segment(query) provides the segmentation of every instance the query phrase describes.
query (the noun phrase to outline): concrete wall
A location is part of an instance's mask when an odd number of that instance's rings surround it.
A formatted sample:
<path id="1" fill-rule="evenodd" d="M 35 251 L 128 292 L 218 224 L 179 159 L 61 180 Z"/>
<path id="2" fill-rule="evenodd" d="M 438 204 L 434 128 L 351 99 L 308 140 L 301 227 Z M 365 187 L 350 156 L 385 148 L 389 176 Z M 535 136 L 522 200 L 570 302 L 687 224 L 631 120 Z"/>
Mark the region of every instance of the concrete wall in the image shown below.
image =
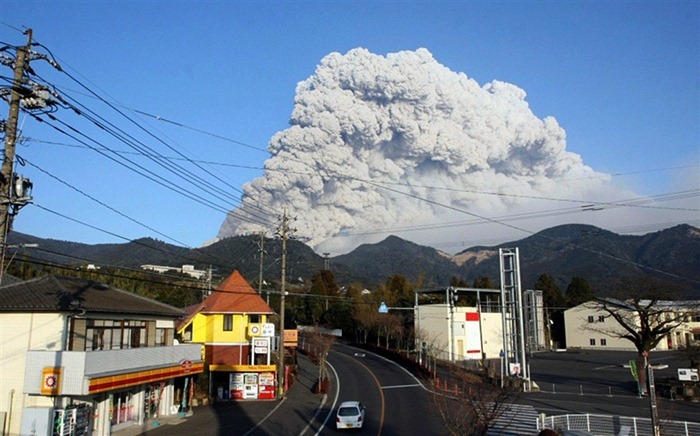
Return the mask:
<path id="1" fill-rule="evenodd" d="M 52 399 L 45 397 L 29 397 L 24 395 L 24 379 L 27 351 L 28 349 L 57 351 L 62 349 L 65 329 L 65 322 L 62 315 L 56 313 L 44 314 L 34 314 L 20 313 L 14 314 L 2 313 L 0 319 L 0 410 L 9 412 L 9 434 L 19 434 L 20 430 L 22 410 L 27 407 L 53 407 Z"/>
<path id="2" fill-rule="evenodd" d="M 502 325 L 500 313 L 480 313 L 476 316 L 467 314 L 477 314 L 476 307 L 454 307 L 451 314 L 448 306 L 444 304 L 418 306 L 416 328 L 421 331 L 416 333 L 422 335 L 422 341 L 437 351 L 437 357 L 443 359 L 449 359 L 450 347 L 448 341 L 452 337 L 451 353 L 455 360 L 460 360 L 488 358 L 497 358 L 503 348 L 502 343 Z M 452 329 L 448 332 L 450 316 L 452 320 Z"/>

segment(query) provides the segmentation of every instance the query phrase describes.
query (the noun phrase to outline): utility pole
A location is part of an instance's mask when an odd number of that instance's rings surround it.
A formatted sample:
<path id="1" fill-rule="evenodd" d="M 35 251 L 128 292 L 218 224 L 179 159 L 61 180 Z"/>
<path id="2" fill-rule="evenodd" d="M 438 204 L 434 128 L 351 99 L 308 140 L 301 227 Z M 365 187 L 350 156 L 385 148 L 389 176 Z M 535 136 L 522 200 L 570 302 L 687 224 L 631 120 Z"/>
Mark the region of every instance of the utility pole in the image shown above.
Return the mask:
<path id="1" fill-rule="evenodd" d="M 258 295 L 262 295 L 263 270 L 264 243 L 264 233 L 262 230 L 260 233 L 259 249 L 260 257 L 259 272 L 258 291 Z M 267 292 L 267 297 L 266 301 L 269 306 L 269 292 Z"/>
<path id="2" fill-rule="evenodd" d="M 22 85 L 25 71 L 29 66 L 30 52 L 32 37 L 32 29 L 26 31 L 28 38 L 26 47 L 18 47 L 14 67 L 14 75 L 10 98 L 10 105 L 8 118 L 5 128 L 5 145 L 2 166 L 0 172 L 0 236 L 2 240 L 0 259 L 0 277 L 4 274 L 4 262 L 6 254 L 7 237 L 12 224 L 13 190 L 14 179 L 13 170 L 17 132 L 20 103 L 24 89 Z"/>
<path id="3" fill-rule="evenodd" d="M 644 364 L 647 375 L 647 391 L 649 396 L 651 416 L 652 432 L 653 436 L 660 436 L 660 429 L 656 396 L 655 389 L 655 385 L 653 369 L 648 360 L 648 352 L 643 352 Z"/>
<path id="4" fill-rule="evenodd" d="M 282 225 L 280 233 L 282 241 L 282 252 L 281 275 L 280 310 L 280 333 L 279 356 L 279 363 L 278 386 L 280 398 L 284 395 L 284 382 L 285 376 L 284 353 L 284 336 L 285 314 L 286 277 L 286 243 L 289 230 L 286 208 L 283 213 L 282 221 Z"/>

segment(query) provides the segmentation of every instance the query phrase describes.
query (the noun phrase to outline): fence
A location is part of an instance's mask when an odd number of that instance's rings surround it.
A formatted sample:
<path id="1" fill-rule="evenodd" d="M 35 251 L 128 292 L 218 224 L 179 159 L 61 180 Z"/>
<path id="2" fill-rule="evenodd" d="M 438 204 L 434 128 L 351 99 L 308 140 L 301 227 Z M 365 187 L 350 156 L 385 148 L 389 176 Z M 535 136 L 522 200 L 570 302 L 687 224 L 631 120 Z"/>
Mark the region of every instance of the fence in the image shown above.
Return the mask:
<path id="1" fill-rule="evenodd" d="M 542 417 L 538 422 L 538 430 L 549 428 L 557 431 L 568 430 L 583 430 L 597 436 L 650 436 L 654 434 L 652 427 L 651 420 L 647 418 L 623 417 L 619 416 L 584 414 L 568 415 Z M 700 435 L 700 423 L 687 422 L 681 421 L 659 420 L 660 434 L 671 436 L 695 436 Z"/>

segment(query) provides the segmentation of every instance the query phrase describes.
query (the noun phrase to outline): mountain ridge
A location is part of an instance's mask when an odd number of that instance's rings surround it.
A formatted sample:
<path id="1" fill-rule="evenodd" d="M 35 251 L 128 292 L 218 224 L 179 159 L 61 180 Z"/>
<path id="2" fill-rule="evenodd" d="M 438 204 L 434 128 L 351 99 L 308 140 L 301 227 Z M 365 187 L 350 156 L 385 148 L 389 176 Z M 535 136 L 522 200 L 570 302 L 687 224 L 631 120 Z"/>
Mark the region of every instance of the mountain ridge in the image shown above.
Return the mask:
<path id="1" fill-rule="evenodd" d="M 532 288 L 541 274 L 551 275 L 563 291 L 573 276 L 586 277 L 594 288 L 603 293 L 621 277 L 654 277 L 700 298 L 700 229 L 684 224 L 643 235 L 622 235 L 590 225 L 568 224 L 546 229 L 522 239 L 493 246 L 475 246 L 450 255 L 434 248 L 420 245 L 392 235 L 377 243 L 361 245 L 349 253 L 333 257 L 322 257 L 301 241 L 287 240 L 287 271 L 289 283 L 300 283 L 328 266 L 340 285 L 356 283 L 369 288 L 380 284 L 396 273 L 424 287 L 448 286 L 453 277 L 471 282 L 477 278 L 488 277 L 495 283 L 499 283 L 500 271 L 498 249 L 503 248 L 518 248 L 520 256 L 521 283 L 524 288 Z M 145 264 L 176 266 L 190 264 L 199 269 L 213 268 L 216 274 L 223 277 L 236 268 L 251 282 L 257 281 L 260 269 L 260 239 L 256 236 L 239 236 L 223 239 L 205 247 L 191 249 L 150 238 L 143 238 L 120 244 L 86 244 L 48 239 L 12 232 L 8 240 L 12 244 L 38 244 L 39 248 L 23 249 L 11 255 L 18 261 L 25 255 L 45 261 L 71 265 L 94 264 L 138 269 Z M 268 282 L 280 281 L 282 254 L 281 240 L 264 239 L 263 279 Z"/>

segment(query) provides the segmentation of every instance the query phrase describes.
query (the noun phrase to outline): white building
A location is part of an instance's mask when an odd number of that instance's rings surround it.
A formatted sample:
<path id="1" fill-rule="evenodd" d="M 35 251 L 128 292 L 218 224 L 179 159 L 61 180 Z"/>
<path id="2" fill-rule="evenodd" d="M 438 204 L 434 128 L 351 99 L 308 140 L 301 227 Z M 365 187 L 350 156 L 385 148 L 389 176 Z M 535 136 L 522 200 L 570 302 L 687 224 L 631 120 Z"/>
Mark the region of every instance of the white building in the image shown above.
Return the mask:
<path id="1" fill-rule="evenodd" d="M 478 312 L 476 307 L 451 307 L 446 304 L 430 304 L 416 306 L 416 327 L 419 331 L 421 340 L 438 359 L 449 360 L 463 360 L 489 358 L 498 358 L 502 348 L 502 324 L 500 312 Z"/>
<path id="2" fill-rule="evenodd" d="M 185 274 L 197 279 L 203 279 L 207 277 L 209 271 L 195 269 L 193 265 L 182 265 L 182 267 L 163 266 L 159 265 L 145 264 L 146 265 L 141 265 L 141 269 L 153 271 L 157 272 L 161 274 L 169 272 L 173 272 Z"/>
<path id="3" fill-rule="evenodd" d="M 200 345 L 174 345 L 174 323 L 184 313 L 177 308 L 93 281 L 53 276 L 47 276 L 0 287 L 0 422 L 4 434 L 17 435 L 89 434 L 110 435 L 112 430 L 134 425 L 143 425 L 149 418 L 177 413 L 175 387 L 192 381 L 192 376 L 203 371 Z"/>
<path id="4" fill-rule="evenodd" d="M 597 349 L 637 351 L 632 341 L 619 337 L 627 332 L 622 326 L 606 312 L 602 310 L 593 300 L 568 309 L 564 313 L 566 341 L 567 349 Z M 657 344 L 656 350 L 667 350 L 683 348 L 690 344 L 700 342 L 700 314 L 696 308 L 700 307 L 700 302 L 683 302 L 661 301 L 656 304 L 666 312 L 665 316 L 672 317 L 683 316 L 685 320 L 673 331 Z M 639 319 L 631 306 L 629 310 L 622 309 L 623 315 L 633 323 L 638 323 Z"/>
<path id="5" fill-rule="evenodd" d="M 419 291 L 425 293 L 447 293 L 446 299 L 449 300 L 449 295 L 475 303 L 471 305 L 456 305 L 454 301 L 441 304 L 427 304 L 414 306 L 416 337 L 429 348 L 436 358 L 455 361 L 463 360 L 499 358 L 504 349 L 503 322 L 500 303 L 500 290 L 490 289 L 450 288 L 450 292 L 440 291 Z M 523 316 L 526 335 L 525 341 L 527 350 L 536 351 L 546 348 L 544 330 L 546 321 L 544 316 L 541 291 L 525 291 Z"/>

